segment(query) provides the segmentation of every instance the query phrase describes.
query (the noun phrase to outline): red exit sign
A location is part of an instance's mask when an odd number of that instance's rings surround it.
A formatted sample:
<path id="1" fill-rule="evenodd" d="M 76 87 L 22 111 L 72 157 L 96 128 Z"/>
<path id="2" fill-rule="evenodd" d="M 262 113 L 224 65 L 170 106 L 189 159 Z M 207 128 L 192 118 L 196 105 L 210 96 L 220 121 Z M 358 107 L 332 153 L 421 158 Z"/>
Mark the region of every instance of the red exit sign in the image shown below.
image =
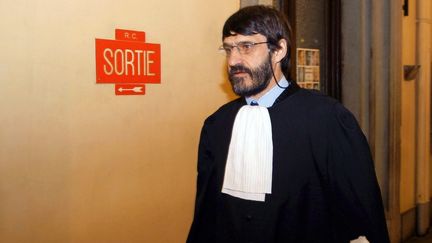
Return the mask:
<path id="1" fill-rule="evenodd" d="M 116 89 L 115 94 L 120 95 L 144 94 L 144 84 L 149 83 L 156 84 L 161 82 L 161 51 L 160 44 L 145 43 L 145 32 L 119 29 L 115 29 L 116 40 L 96 39 L 96 83 L 116 83 Z"/>

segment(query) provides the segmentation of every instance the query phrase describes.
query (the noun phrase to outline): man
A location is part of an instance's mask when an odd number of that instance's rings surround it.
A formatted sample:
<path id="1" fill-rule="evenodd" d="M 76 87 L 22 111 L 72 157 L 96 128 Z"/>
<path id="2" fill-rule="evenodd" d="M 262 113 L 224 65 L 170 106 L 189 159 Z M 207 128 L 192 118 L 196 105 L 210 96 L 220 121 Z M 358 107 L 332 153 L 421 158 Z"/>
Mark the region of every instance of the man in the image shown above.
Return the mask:
<path id="1" fill-rule="evenodd" d="M 289 66 L 289 50 L 290 46 L 289 25 L 281 14 L 272 8 L 263 6 L 252 6 L 241 9 L 230 17 L 223 27 L 223 43 L 221 50 L 226 53 L 229 79 L 234 92 L 242 97 L 226 104 L 205 120 L 199 145 L 197 191 L 195 213 L 187 243 L 241 243 L 246 242 L 269 243 L 277 242 L 290 243 L 312 242 L 321 243 L 347 243 L 355 239 L 359 242 L 384 243 L 389 242 L 381 196 L 367 142 L 352 114 L 336 101 L 317 92 L 299 88 L 294 81 L 287 81 Z"/>

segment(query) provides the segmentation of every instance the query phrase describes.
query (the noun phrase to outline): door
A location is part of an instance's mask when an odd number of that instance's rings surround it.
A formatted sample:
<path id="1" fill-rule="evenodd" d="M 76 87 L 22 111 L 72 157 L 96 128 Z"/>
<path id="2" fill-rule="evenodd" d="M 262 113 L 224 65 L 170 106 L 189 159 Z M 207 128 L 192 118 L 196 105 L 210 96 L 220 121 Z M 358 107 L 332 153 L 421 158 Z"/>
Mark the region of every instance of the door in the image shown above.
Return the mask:
<path id="1" fill-rule="evenodd" d="M 287 15 L 290 22 L 293 33 L 294 40 L 291 52 L 292 61 L 291 70 L 291 76 L 302 87 L 320 90 L 326 94 L 335 98 L 341 101 L 341 40 L 341 16 L 340 12 L 341 4 L 341 0 L 279 0 L 278 5 L 281 10 Z"/>

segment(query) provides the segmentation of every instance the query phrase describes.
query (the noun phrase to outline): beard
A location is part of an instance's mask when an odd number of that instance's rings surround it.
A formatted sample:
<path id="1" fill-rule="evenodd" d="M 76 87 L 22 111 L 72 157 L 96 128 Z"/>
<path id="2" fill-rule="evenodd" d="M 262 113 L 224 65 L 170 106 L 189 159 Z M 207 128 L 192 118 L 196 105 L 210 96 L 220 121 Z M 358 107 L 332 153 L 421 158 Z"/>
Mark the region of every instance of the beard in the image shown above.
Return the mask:
<path id="1" fill-rule="evenodd" d="M 234 93 L 238 95 L 247 97 L 256 95 L 262 91 L 268 86 L 272 76 L 271 65 L 269 61 L 265 61 L 255 69 L 250 69 L 240 64 L 233 66 L 231 66 L 228 72 L 228 77 L 232 87 Z M 246 77 L 236 77 L 235 74 L 241 72 L 243 72 L 248 74 L 252 83 L 248 85 L 246 82 Z"/>

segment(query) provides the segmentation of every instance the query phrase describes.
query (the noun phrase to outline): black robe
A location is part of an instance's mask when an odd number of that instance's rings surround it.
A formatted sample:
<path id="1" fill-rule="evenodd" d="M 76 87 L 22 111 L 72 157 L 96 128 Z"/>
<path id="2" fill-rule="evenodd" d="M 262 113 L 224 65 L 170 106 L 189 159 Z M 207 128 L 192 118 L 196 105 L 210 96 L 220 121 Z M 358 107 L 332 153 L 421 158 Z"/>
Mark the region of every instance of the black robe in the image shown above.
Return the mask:
<path id="1" fill-rule="evenodd" d="M 202 129 L 199 146 L 197 189 L 194 218 L 186 243 L 241 243 L 245 242 L 266 243 L 346 243 L 361 236 L 366 236 L 371 243 L 385 243 L 389 241 L 382 201 L 368 144 L 353 115 L 337 101 L 317 92 L 301 89 L 294 82 L 280 96 L 269 110 L 272 125 L 273 139 L 273 170 L 272 193 L 266 195 L 265 202 L 249 201 L 230 196 L 221 192 L 227 156 L 234 120 L 239 109 L 246 104 L 242 97 L 223 106 L 206 120 Z"/>

